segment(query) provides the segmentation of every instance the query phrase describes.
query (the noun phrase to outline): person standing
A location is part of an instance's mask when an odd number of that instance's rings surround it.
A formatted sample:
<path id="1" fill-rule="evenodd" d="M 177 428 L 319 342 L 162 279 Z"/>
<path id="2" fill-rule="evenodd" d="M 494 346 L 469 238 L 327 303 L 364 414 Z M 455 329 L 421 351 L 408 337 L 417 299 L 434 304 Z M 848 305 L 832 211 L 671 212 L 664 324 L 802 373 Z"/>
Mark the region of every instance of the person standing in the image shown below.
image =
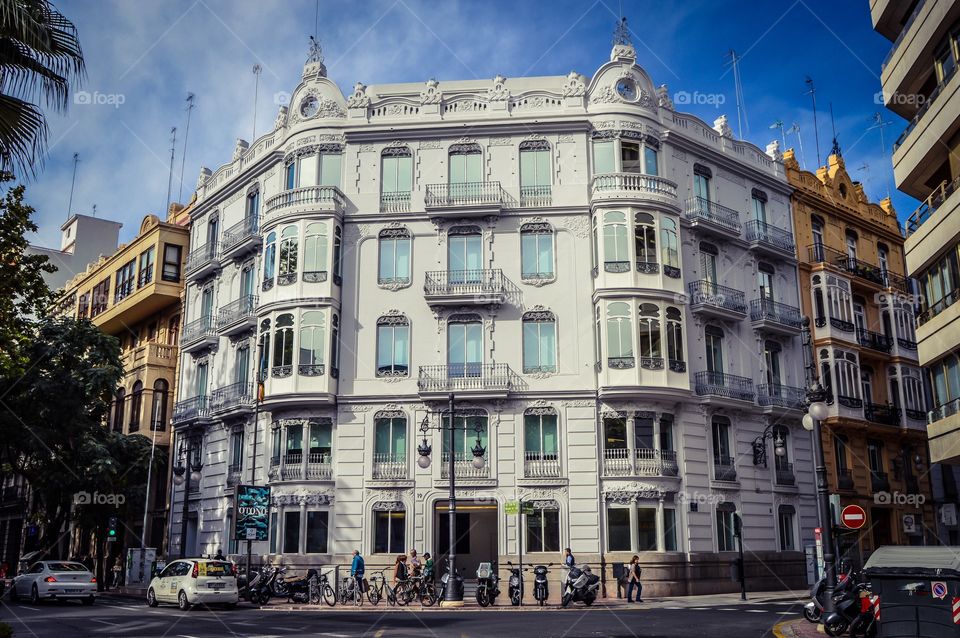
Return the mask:
<path id="1" fill-rule="evenodd" d="M 399 583 L 407 580 L 408 574 L 406 562 L 407 560 L 407 555 L 398 555 L 395 562 L 393 577 L 393 586 L 395 590 Z"/>
<path id="2" fill-rule="evenodd" d="M 121 576 L 123 568 L 123 563 L 122 558 L 118 556 L 115 560 L 112 567 L 112 580 L 111 587 L 115 589 L 120 586 Z"/>
<path id="3" fill-rule="evenodd" d="M 214 557 L 215 560 L 219 560 L 221 561 L 225 560 L 225 557 L 222 551 L 222 548 L 218 548 L 218 549 Z"/>
<path id="4" fill-rule="evenodd" d="M 351 567 L 351 575 L 356 581 L 355 585 L 363 593 L 363 581 L 365 570 L 365 563 L 358 549 L 354 549 Z"/>
<path id="5" fill-rule="evenodd" d="M 571 550 L 568 546 L 564 551 L 564 566 L 570 568 L 574 567 L 576 563 L 574 555 L 573 555 Z"/>
<path id="6" fill-rule="evenodd" d="M 627 597 L 628 603 L 633 602 L 641 603 L 644 601 L 641 598 L 642 586 L 640 580 L 642 569 L 640 568 L 638 555 L 634 555 L 631 560 L 628 569 Z M 635 602 L 633 599 L 633 591 L 636 587 L 636 597 Z"/>
<path id="7" fill-rule="evenodd" d="M 409 555 L 410 553 L 410 563 L 412 571 L 414 576 L 419 576 L 421 571 L 421 561 L 417 553 L 416 549 L 411 549 Z"/>
<path id="8" fill-rule="evenodd" d="M 424 563 L 424 579 L 432 583 L 435 579 L 434 570 L 434 561 L 429 552 L 425 552 L 424 555 L 425 562 Z"/>

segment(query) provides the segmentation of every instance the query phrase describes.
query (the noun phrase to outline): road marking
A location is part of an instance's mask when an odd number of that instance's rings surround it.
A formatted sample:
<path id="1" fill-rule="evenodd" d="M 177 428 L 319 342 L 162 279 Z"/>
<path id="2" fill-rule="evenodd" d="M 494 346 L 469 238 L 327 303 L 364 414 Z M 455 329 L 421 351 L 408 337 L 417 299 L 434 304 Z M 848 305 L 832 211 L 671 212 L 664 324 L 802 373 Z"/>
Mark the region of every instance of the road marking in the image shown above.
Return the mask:
<path id="1" fill-rule="evenodd" d="M 719 611 L 739 611 L 738 609 L 732 608 L 720 608 L 715 610 Z"/>
<path id="2" fill-rule="evenodd" d="M 328 636 L 332 638 L 350 638 L 350 634 L 328 633 L 321 633 L 317 635 L 324 636 Z"/>
<path id="3" fill-rule="evenodd" d="M 120 623 L 117 623 L 101 619 L 89 619 L 93 622 L 96 622 L 101 623 L 112 626 L 116 626 Z"/>
<path id="4" fill-rule="evenodd" d="M 746 609 L 748 610 L 743 610 L 749 613 L 768 613 L 767 610 L 757 609 Z"/>

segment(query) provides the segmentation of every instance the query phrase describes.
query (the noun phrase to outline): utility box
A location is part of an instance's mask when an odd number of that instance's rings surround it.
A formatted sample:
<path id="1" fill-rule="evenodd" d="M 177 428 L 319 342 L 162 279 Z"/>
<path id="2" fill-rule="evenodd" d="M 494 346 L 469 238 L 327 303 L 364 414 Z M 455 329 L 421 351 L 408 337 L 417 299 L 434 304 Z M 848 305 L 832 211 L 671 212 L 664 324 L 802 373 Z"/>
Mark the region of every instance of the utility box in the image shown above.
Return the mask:
<path id="1" fill-rule="evenodd" d="M 878 638 L 960 638 L 960 547 L 885 546 L 876 550 L 867 561 L 864 571 L 874 595 L 879 596 L 879 609 Z"/>

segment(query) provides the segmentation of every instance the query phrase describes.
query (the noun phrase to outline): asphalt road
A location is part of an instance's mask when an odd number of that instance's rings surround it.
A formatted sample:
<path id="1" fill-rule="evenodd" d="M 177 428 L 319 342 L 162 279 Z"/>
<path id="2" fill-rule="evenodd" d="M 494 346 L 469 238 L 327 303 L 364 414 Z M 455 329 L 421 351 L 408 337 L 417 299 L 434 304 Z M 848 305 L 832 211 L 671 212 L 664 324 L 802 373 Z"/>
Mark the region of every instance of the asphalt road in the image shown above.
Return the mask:
<path id="1" fill-rule="evenodd" d="M 454 636 L 458 638 L 521 636 L 587 637 L 602 636 L 658 638 L 723 636 L 739 638 L 772 637 L 771 628 L 779 622 L 796 618 L 802 609 L 794 603 L 765 603 L 687 608 L 607 608 L 597 605 L 588 611 L 583 608 L 535 610 L 421 611 L 414 609 L 388 611 L 367 606 L 360 610 L 289 610 L 277 605 L 266 611 L 242 605 L 233 610 L 199 609 L 183 612 L 170 605 L 152 609 L 133 600 L 101 599 L 93 607 L 83 607 L 78 603 L 15 604 L 4 598 L 0 603 L 0 620 L 13 626 L 15 638 L 60 638 L 121 636 L 187 638 L 268 638 L 311 636 L 338 638 L 368 636 L 372 638 Z"/>

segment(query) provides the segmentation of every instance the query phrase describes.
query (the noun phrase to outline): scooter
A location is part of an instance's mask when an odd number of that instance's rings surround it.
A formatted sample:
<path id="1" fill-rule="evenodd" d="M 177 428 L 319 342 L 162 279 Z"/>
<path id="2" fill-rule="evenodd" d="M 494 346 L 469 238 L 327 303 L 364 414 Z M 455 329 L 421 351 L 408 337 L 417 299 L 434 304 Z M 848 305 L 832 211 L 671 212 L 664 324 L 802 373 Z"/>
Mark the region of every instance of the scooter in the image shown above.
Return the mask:
<path id="1" fill-rule="evenodd" d="M 804 606 L 803 614 L 806 620 L 812 623 L 820 623 L 824 607 L 826 584 L 826 577 L 822 576 L 813 586 L 810 591 L 811 600 Z M 838 582 L 834 590 L 834 599 L 843 594 L 849 587 L 851 583 L 851 578 L 849 573 L 841 573 L 838 578 Z"/>
<path id="2" fill-rule="evenodd" d="M 305 577 L 303 578 L 286 582 L 287 594 L 287 602 L 302 603 L 319 604 L 321 599 L 318 574 L 317 569 L 309 569 Z"/>
<path id="3" fill-rule="evenodd" d="M 477 572 L 477 588 L 476 597 L 478 604 L 482 607 L 486 607 L 492 605 L 500 592 L 498 588 L 499 582 L 499 578 L 495 570 L 489 562 L 480 563 Z"/>
<path id="4" fill-rule="evenodd" d="M 513 566 L 512 562 L 508 561 L 510 575 L 508 579 L 508 595 L 513 606 L 519 606 L 521 602 L 523 594 L 523 583 L 521 569 Z"/>
<path id="5" fill-rule="evenodd" d="M 587 564 L 570 567 L 562 584 L 561 606 L 566 607 L 572 602 L 582 602 L 587 606 L 591 606 L 596 599 L 600 585 L 600 578 L 593 574 Z"/>
<path id="6" fill-rule="evenodd" d="M 247 597 L 250 602 L 257 605 L 267 605 L 272 597 L 278 595 L 285 595 L 285 589 L 283 594 L 277 594 L 275 588 L 275 584 L 282 571 L 286 568 L 279 568 L 275 567 L 271 568 L 265 567 L 261 572 L 261 576 L 258 582 L 251 587 Z"/>
<path id="7" fill-rule="evenodd" d="M 835 611 L 825 617 L 823 621 L 825 632 L 830 636 L 836 637 L 842 635 L 856 623 L 858 632 L 861 636 L 866 631 L 873 617 L 869 602 L 869 586 L 865 583 L 859 582 L 845 589 L 839 596 L 835 596 L 834 601 Z"/>
<path id="8" fill-rule="evenodd" d="M 553 562 L 545 566 L 541 565 L 536 566 L 533 571 L 534 575 L 534 597 L 539 606 L 544 606 L 549 594 L 548 581 L 547 576 L 548 572 L 548 568 L 553 566 Z"/>

